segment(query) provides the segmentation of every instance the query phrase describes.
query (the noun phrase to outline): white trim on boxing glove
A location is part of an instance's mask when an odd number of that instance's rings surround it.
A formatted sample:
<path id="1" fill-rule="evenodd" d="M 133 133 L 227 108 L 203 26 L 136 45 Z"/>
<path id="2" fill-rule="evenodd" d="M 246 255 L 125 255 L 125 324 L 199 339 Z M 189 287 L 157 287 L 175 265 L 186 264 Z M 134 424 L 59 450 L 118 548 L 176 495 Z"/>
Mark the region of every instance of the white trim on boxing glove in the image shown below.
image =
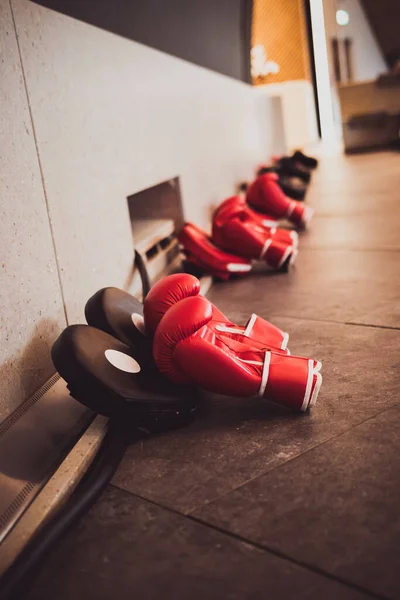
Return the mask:
<path id="1" fill-rule="evenodd" d="M 304 397 L 303 402 L 301 407 L 301 411 L 305 411 L 316 403 L 319 391 L 322 384 L 322 377 L 319 372 L 322 366 L 321 362 L 317 361 L 316 367 L 313 366 L 314 360 L 309 358 L 308 365 L 308 374 L 306 388 Z M 317 379 L 313 393 L 311 394 L 313 379 L 314 375 L 316 375 Z"/>
<path id="2" fill-rule="evenodd" d="M 252 313 L 251 317 L 248 322 L 244 332 L 243 333 L 244 336 L 248 337 L 250 334 L 255 322 L 257 318 L 257 315 L 254 313 Z"/>
<path id="3" fill-rule="evenodd" d="M 292 200 L 294 201 L 291 201 L 286 213 L 286 217 L 289 219 L 293 211 L 296 206 L 296 201 Z"/>
<path id="4" fill-rule="evenodd" d="M 251 334 L 254 324 L 258 317 L 258 314 L 253 313 L 247 324 L 247 325 L 244 331 L 241 329 L 225 326 L 219 324 L 215 327 L 217 331 L 236 334 L 241 335 L 248 338 Z M 282 335 L 283 339 L 280 348 L 282 350 L 287 350 L 288 355 L 290 355 L 290 351 L 286 349 L 289 338 L 289 334 L 282 331 Z M 263 364 L 256 361 L 247 361 L 243 360 L 243 362 L 247 362 L 250 364 Z"/>
<path id="5" fill-rule="evenodd" d="M 263 246 L 262 251 L 261 249 L 260 257 L 258 258 L 262 259 L 264 256 L 264 255 L 270 246 L 272 242 L 272 239 L 270 238 L 268 239 L 267 239 Z"/>
<path id="6" fill-rule="evenodd" d="M 268 380 L 269 374 L 269 370 L 271 359 L 271 352 L 266 352 L 265 355 L 263 366 L 261 381 L 261 384 L 258 393 L 259 396 L 263 397 L 264 395 Z"/>
<path id="7" fill-rule="evenodd" d="M 240 329 L 235 328 L 231 327 L 223 326 L 225 325 L 219 325 L 219 324 L 215 326 L 215 328 L 216 330 L 222 332 L 231 333 L 235 334 L 244 335 L 243 331 Z"/>
<path id="8" fill-rule="evenodd" d="M 229 263 L 225 266 L 229 272 L 247 272 L 251 270 L 252 266 L 252 265 L 245 264 L 239 263 Z"/>
<path id="9" fill-rule="evenodd" d="M 268 227 L 275 227 L 276 230 L 276 228 L 277 220 L 272 220 L 264 219 L 262 222 L 263 226 Z M 273 233 L 275 233 L 274 231 Z"/>
<path id="10" fill-rule="evenodd" d="M 301 218 L 301 224 L 304 226 L 302 227 L 306 227 L 313 216 L 314 212 L 314 209 L 309 206 L 304 206 L 304 211 Z"/>
<path id="11" fill-rule="evenodd" d="M 285 251 L 278 265 L 278 268 L 280 268 L 284 263 L 287 259 L 290 254 L 294 252 L 293 246 L 288 246 Z"/>
<path id="12" fill-rule="evenodd" d="M 317 361 L 317 365 L 315 368 L 315 372 L 317 379 L 314 390 L 311 396 L 309 407 L 311 407 L 315 405 L 317 400 L 322 383 L 322 376 L 320 372 L 318 371 L 320 370 L 322 366 L 321 362 Z"/>
<path id="13" fill-rule="evenodd" d="M 287 350 L 287 346 L 289 338 L 289 333 L 285 332 L 283 332 L 283 340 L 281 345 L 281 349 L 283 350 Z M 288 353 L 290 356 L 290 352 L 288 349 Z"/>

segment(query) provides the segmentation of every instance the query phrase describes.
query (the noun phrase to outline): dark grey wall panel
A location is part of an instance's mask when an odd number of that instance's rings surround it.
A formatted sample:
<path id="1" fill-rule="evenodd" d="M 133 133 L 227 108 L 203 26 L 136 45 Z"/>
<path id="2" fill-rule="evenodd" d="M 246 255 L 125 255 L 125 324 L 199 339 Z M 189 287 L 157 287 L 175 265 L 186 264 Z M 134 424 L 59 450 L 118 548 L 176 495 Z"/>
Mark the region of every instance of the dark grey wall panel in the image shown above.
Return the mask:
<path id="1" fill-rule="evenodd" d="M 39 4 L 130 39 L 144 44 L 218 72 L 243 81 L 250 82 L 250 39 L 252 0 L 32 0 Z"/>

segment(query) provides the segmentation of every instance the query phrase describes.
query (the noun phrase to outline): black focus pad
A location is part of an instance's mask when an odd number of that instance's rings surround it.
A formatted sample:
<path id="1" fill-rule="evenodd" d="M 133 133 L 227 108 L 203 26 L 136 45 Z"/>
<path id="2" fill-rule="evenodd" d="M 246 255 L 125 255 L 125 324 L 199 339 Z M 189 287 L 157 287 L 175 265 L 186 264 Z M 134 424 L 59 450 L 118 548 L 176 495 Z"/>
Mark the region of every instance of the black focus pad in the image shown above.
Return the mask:
<path id="1" fill-rule="evenodd" d="M 85 316 L 88 324 L 110 334 L 126 344 L 135 346 L 139 348 L 146 347 L 151 348 L 151 341 L 144 335 L 143 306 L 141 302 L 128 293 L 120 289 L 112 287 L 108 287 L 100 290 L 91 297 L 86 304 L 85 309 Z"/>
<path id="2" fill-rule="evenodd" d="M 53 363 L 61 376 L 66 381 L 71 394 L 74 398 L 98 413 L 108 416 L 151 416 L 160 417 L 192 412 L 195 407 L 194 390 L 172 384 L 157 371 L 151 354 L 146 361 L 136 347 L 127 345 L 106 333 L 87 325 L 73 325 L 66 328 L 53 345 L 52 352 Z"/>

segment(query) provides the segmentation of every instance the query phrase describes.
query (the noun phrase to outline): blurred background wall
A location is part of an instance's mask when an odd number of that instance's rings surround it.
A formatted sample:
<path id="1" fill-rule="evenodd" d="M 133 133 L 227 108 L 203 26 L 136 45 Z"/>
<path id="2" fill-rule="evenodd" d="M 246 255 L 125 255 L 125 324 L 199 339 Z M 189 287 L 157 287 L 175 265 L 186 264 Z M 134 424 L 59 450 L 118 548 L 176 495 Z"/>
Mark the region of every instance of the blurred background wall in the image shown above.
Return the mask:
<path id="1" fill-rule="evenodd" d="M 334 117 L 337 129 L 341 132 L 341 117 L 338 86 L 368 80 L 372 80 L 387 70 L 387 65 L 382 51 L 360 0 L 324 0 L 323 4 L 324 8 L 325 29 L 329 66 L 329 73 L 331 88 Z M 337 23 L 337 10 L 345 10 L 348 15 L 348 23 L 342 26 Z M 346 56 L 345 39 L 350 40 L 348 59 Z M 347 69 L 347 60 L 350 67 L 350 74 Z"/>

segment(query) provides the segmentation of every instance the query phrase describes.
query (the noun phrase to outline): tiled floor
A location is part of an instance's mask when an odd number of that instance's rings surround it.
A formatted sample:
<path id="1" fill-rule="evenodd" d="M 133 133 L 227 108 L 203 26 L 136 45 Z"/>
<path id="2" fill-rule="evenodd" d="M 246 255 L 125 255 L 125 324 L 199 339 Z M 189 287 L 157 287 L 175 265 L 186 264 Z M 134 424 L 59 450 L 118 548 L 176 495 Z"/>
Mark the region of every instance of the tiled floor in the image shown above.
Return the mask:
<path id="1" fill-rule="evenodd" d="M 360 600 L 364 598 L 400 598 L 400 509 L 400 154 L 381 153 L 325 160 L 314 177 L 308 201 L 318 209 L 310 230 L 301 236 L 299 260 L 291 273 L 277 275 L 260 272 L 245 280 L 214 285 L 208 297 L 234 320 L 244 322 L 252 311 L 269 318 L 289 332 L 291 352 L 322 359 L 324 380 L 318 403 L 310 414 L 296 415 L 259 399 L 241 400 L 205 395 L 196 420 L 188 427 L 145 440 L 130 447 L 112 484 L 93 508 L 53 551 L 28 593 L 29 600 L 47 597 L 59 600 L 130 598 L 251 599 Z"/>

